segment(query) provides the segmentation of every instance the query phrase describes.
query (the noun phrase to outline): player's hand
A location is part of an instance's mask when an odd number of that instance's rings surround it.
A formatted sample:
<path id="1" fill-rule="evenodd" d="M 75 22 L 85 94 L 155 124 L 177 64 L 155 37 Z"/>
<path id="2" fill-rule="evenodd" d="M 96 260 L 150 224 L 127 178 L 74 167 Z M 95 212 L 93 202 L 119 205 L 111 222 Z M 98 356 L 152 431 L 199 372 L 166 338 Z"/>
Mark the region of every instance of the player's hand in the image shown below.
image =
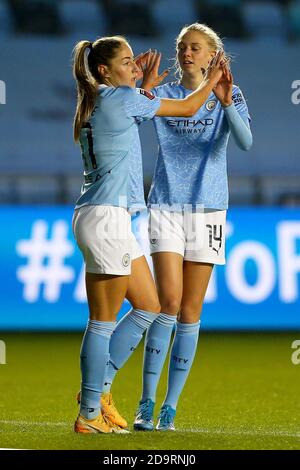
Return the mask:
<path id="1" fill-rule="evenodd" d="M 161 54 L 156 51 L 150 51 L 147 55 L 144 60 L 143 67 L 143 80 L 140 87 L 146 90 L 150 90 L 158 85 L 166 78 L 169 73 L 168 69 L 164 70 L 160 75 L 159 73 L 159 69 L 161 58 Z"/>
<path id="2" fill-rule="evenodd" d="M 223 64 L 222 71 L 223 71 L 222 76 L 219 81 L 213 89 L 213 91 L 215 95 L 221 103 L 222 107 L 226 107 L 232 104 L 232 98 L 233 80 L 233 76 L 230 70 L 228 62 L 224 65 Z"/>
<path id="3" fill-rule="evenodd" d="M 217 85 L 223 74 L 223 68 L 226 63 L 226 59 L 223 50 L 219 50 L 212 59 L 209 64 L 204 74 L 204 78 Z"/>
<path id="4" fill-rule="evenodd" d="M 134 61 L 138 69 L 137 81 L 143 79 L 143 71 L 146 64 L 147 58 L 151 52 L 150 50 L 148 51 L 140 54 L 134 58 Z"/>

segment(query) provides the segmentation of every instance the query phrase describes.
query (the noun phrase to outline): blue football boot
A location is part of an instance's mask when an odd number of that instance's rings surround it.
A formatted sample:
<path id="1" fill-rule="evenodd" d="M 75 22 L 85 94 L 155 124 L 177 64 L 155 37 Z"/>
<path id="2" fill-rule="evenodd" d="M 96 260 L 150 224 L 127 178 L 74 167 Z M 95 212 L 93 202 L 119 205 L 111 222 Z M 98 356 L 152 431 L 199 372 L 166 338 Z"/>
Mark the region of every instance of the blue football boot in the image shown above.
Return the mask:
<path id="1" fill-rule="evenodd" d="M 137 431 L 154 431 L 153 412 L 155 403 L 150 399 L 145 399 L 147 400 L 141 401 L 139 402 L 139 406 L 137 411 L 134 423 L 134 429 Z"/>
<path id="2" fill-rule="evenodd" d="M 160 411 L 159 417 L 158 418 L 158 422 L 156 426 L 156 430 L 163 431 L 175 431 L 174 420 L 176 414 L 176 410 L 175 410 L 168 405 L 163 405 Z"/>

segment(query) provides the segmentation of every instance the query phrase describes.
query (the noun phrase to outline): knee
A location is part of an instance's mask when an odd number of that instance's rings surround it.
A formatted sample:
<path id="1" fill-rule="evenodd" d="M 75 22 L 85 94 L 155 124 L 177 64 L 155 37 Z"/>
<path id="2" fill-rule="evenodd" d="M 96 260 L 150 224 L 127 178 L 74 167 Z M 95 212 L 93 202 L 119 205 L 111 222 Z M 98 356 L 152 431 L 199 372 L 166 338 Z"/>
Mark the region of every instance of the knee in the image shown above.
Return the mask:
<path id="1" fill-rule="evenodd" d="M 202 309 L 202 303 L 195 301 L 190 300 L 190 301 L 182 303 L 180 307 L 179 316 L 179 321 L 185 323 L 194 323 L 198 322 L 201 315 Z"/>
<path id="2" fill-rule="evenodd" d="M 166 297 L 165 299 L 161 299 L 161 311 L 164 313 L 172 315 L 177 315 L 178 312 L 180 307 L 180 299 L 174 296 L 169 296 L 171 297 Z"/>
<path id="3" fill-rule="evenodd" d="M 161 306 L 159 301 L 158 298 L 150 301 L 134 303 L 133 306 L 136 309 L 142 310 L 153 313 L 158 314 L 159 314 L 161 310 Z"/>
<path id="4" fill-rule="evenodd" d="M 153 313 L 159 314 L 161 310 L 161 306 L 159 301 L 157 298 L 157 301 L 153 302 L 151 306 L 151 309 L 148 310 L 151 311 Z"/>

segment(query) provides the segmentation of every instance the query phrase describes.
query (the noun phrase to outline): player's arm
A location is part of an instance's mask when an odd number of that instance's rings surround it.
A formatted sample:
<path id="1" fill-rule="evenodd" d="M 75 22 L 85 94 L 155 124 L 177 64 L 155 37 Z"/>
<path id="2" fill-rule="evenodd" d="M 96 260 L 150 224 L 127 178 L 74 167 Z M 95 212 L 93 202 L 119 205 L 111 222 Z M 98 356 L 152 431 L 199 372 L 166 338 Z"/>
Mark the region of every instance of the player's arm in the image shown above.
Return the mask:
<path id="1" fill-rule="evenodd" d="M 234 139 L 239 148 L 245 151 L 249 150 L 251 148 L 253 140 L 248 118 L 248 113 L 244 112 L 240 114 L 233 101 L 233 76 L 227 64 L 223 68 L 223 74 L 217 85 L 214 89 L 214 93 L 221 103 L 230 129 Z"/>
<path id="2" fill-rule="evenodd" d="M 252 133 L 249 124 L 248 117 L 246 121 L 241 117 L 234 104 L 232 104 L 224 108 L 223 108 L 230 128 L 231 132 L 236 143 L 241 150 L 247 151 L 251 148 L 253 141 Z"/>
<path id="3" fill-rule="evenodd" d="M 172 99 L 162 98 L 160 108 L 156 111 L 156 116 L 167 116 L 190 117 L 194 115 L 198 110 L 205 102 L 209 96 L 215 84 L 216 83 L 205 79 L 197 89 L 191 94 L 187 97 L 183 99 Z"/>
<path id="4" fill-rule="evenodd" d="M 192 117 L 205 102 L 220 79 L 222 75 L 222 67 L 224 64 L 224 53 L 220 50 L 211 61 L 203 80 L 196 90 L 187 97 L 183 99 L 161 99 L 161 104 L 156 113 L 157 116 L 167 116 Z"/>

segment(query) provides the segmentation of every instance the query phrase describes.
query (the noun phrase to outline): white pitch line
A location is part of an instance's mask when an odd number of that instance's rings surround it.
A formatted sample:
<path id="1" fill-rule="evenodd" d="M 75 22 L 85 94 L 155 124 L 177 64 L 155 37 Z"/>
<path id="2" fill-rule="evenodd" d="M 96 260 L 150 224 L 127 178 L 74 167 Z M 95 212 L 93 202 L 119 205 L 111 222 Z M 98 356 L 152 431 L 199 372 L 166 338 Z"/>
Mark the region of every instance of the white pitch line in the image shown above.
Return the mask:
<path id="1" fill-rule="evenodd" d="M 31 422 L 27 421 L 7 420 L 0 420 L 0 424 L 4 424 L 20 426 L 22 425 L 27 426 L 44 426 L 53 427 L 51 426 L 58 427 L 70 427 L 72 423 L 64 422 Z"/>
<path id="2" fill-rule="evenodd" d="M 300 438 L 300 432 L 294 433 L 284 430 L 277 430 L 279 431 L 270 430 L 268 431 L 251 429 L 247 430 L 239 429 L 206 429 L 200 428 L 182 429 L 178 428 L 177 431 L 179 433 L 191 433 L 219 435 L 228 435 L 226 436 L 235 435 L 242 435 L 251 437 L 258 436 L 289 437 Z M 27 426 L 50 427 L 64 427 L 71 428 L 72 424 L 69 422 L 31 422 L 27 421 L 7 420 L 0 420 L 0 424 L 4 424 L 16 426 Z"/>

